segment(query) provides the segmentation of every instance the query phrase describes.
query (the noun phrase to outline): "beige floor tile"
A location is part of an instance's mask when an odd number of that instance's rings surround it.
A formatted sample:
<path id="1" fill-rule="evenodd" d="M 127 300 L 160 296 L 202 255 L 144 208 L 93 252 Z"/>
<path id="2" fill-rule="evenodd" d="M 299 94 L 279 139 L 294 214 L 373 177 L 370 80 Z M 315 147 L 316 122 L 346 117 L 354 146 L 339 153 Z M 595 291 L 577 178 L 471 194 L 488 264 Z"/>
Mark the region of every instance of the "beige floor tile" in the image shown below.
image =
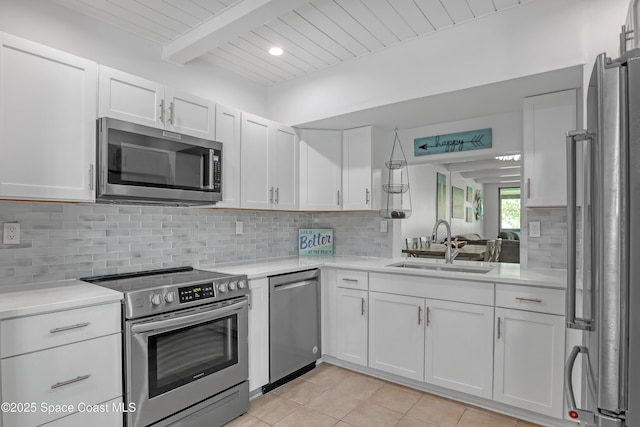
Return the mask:
<path id="1" fill-rule="evenodd" d="M 408 416 L 422 420 L 429 423 L 444 427 L 456 426 L 465 411 L 465 406 L 448 400 L 425 394 L 414 405 L 407 413 Z"/>
<path id="2" fill-rule="evenodd" d="M 269 427 L 270 425 L 253 416 L 248 414 L 243 414 L 245 415 L 239 417 L 227 424 L 225 424 L 225 427 Z"/>
<path id="3" fill-rule="evenodd" d="M 357 427 L 392 427 L 396 425 L 403 415 L 402 413 L 378 406 L 372 404 L 367 402 L 363 402 L 347 415 L 343 420 L 344 421 Z"/>
<path id="4" fill-rule="evenodd" d="M 361 401 L 347 394 L 337 390 L 327 390 L 327 391 L 309 402 L 306 406 L 324 413 L 335 418 L 340 419 L 347 415 L 351 411 L 359 405 Z"/>
<path id="5" fill-rule="evenodd" d="M 306 380 L 320 385 L 326 388 L 331 388 L 335 386 L 344 379 L 353 375 L 353 373 L 345 369 L 324 363 L 319 365 L 314 369 L 300 377 Z"/>
<path id="6" fill-rule="evenodd" d="M 421 392 L 404 387 L 388 383 L 377 390 L 368 400 L 370 403 L 388 408 L 405 414 L 419 399 L 422 395 Z"/>
<path id="7" fill-rule="evenodd" d="M 299 404 L 299 403 L 278 395 L 270 393 L 255 399 L 251 401 L 249 415 L 257 418 L 269 424 L 273 424 L 288 415 L 302 405 Z"/>
<path id="8" fill-rule="evenodd" d="M 334 389 L 361 400 L 365 400 L 371 397 L 383 384 L 379 381 L 370 379 L 362 375 L 348 375 L 333 388 Z"/>
<path id="9" fill-rule="evenodd" d="M 338 420 L 327 415 L 309 408 L 302 406 L 273 425 L 277 427 L 333 427 L 338 421 Z"/>
<path id="10" fill-rule="evenodd" d="M 408 416 L 404 416 L 398 423 L 395 427 L 438 427 L 437 425 L 431 424 L 419 419 L 410 417 Z"/>
<path id="11" fill-rule="evenodd" d="M 466 409 L 458 423 L 458 426 L 463 427 L 516 427 L 517 422 L 515 419 L 486 411 L 480 411 L 472 409 Z"/>
<path id="12" fill-rule="evenodd" d="M 273 392 L 279 395 L 303 404 L 306 404 L 323 393 L 326 389 L 326 388 L 318 384 L 298 378 L 274 390 Z"/>
<path id="13" fill-rule="evenodd" d="M 355 427 L 351 424 L 349 424 L 343 421 L 339 421 L 338 423 L 333 426 L 336 427 Z"/>

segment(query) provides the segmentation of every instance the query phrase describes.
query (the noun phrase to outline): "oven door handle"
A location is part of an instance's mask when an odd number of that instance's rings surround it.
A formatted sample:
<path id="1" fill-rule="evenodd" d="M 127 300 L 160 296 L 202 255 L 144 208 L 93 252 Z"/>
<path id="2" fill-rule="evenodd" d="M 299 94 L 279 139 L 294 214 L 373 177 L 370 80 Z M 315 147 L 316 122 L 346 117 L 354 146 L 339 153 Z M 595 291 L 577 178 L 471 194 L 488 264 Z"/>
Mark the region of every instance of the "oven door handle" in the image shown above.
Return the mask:
<path id="1" fill-rule="evenodd" d="M 223 317 L 246 306 L 247 302 L 245 298 L 243 301 L 219 308 L 216 308 L 206 312 L 160 321 L 136 324 L 131 327 L 131 332 L 134 334 L 171 329 L 175 329 L 179 327 L 192 325 L 195 323 L 199 323 L 213 319 Z"/>

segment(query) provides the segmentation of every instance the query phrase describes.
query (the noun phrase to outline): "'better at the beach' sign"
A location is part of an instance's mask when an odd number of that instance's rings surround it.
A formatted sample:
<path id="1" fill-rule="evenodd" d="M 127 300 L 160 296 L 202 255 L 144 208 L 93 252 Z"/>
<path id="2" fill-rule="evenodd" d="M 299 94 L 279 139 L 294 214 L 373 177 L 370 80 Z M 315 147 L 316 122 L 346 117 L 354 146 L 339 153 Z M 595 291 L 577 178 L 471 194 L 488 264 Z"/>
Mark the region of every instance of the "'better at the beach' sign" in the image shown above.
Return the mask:
<path id="1" fill-rule="evenodd" d="M 328 256 L 333 255 L 333 229 L 324 228 L 322 229 L 299 229 L 299 256 Z"/>

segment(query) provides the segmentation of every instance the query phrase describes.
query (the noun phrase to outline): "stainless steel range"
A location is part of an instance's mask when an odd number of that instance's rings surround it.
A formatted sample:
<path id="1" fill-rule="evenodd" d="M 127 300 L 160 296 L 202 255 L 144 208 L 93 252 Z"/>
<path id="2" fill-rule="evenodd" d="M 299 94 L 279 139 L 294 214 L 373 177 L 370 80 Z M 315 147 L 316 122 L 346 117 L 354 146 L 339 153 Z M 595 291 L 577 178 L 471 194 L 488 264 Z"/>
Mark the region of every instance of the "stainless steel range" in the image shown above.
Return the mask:
<path id="1" fill-rule="evenodd" d="M 123 312 L 124 331 L 125 403 L 136 409 L 126 414 L 126 427 L 163 427 L 167 426 L 196 427 L 219 426 L 246 412 L 249 406 L 248 389 L 248 285 L 246 275 L 235 276 L 185 267 L 127 274 L 91 277 L 82 280 L 125 293 Z"/>

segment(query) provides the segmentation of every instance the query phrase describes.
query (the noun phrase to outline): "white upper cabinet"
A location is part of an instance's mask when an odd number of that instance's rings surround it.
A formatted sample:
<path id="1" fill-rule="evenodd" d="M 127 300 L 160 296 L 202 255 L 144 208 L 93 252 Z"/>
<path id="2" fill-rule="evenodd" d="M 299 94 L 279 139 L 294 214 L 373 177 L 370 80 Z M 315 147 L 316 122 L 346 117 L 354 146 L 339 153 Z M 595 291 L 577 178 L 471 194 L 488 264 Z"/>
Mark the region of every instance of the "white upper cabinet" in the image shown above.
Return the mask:
<path id="1" fill-rule="evenodd" d="M 99 69 L 99 117 L 111 117 L 117 119 L 206 139 L 215 139 L 215 104 L 211 101 L 178 91 L 174 89 L 149 80 L 101 65 Z"/>
<path id="2" fill-rule="evenodd" d="M 241 177 L 241 208 L 293 210 L 298 209 L 298 142 L 294 129 L 248 113 L 242 113 L 241 124 L 241 160 L 242 166 Z"/>
<path id="3" fill-rule="evenodd" d="M 222 201 L 217 203 L 217 207 L 235 208 L 240 207 L 240 194 L 241 148 L 240 132 L 241 124 L 240 111 L 229 107 L 224 106 L 217 104 L 216 109 L 215 140 L 223 143 L 222 167 Z"/>
<path id="4" fill-rule="evenodd" d="M 523 107 L 524 111 L 523 124 L 524 135 L 523 146 L 524 175 L 523 182 L 524 201 L 527 207 L 567 206 L 566 147 L 565 136 L 567 131 L 576 129 L 576 109 L 577 95 L 575 89 L 525 98 Z"/>
<path id="5" fill-rule="evenodd" d="M 342 132 L 333 130 L 315 130 L 303 129 L 299 131 L 300 141 L 300 206 L 302 210 L 341 210 L 342 158 Z"/>
<path id="6" fill-rule="evenodd" d="M 95 201 L 94 184 L 94 171 L 96 135 L 96 67 L 96 63 L 48 47 L 0 32 L 0 197 L 15 199 L 82 201 Z"/>
<path id="7" fill-rule="evenodd" d="M 346 130 L 343 133 L 342 156 L 342 186 L 343 190 L 342 201 L 344 210 L 367 210 L 372 209 L 372 162 L 373 128 L 369 126 L 365 127 Z"/>

